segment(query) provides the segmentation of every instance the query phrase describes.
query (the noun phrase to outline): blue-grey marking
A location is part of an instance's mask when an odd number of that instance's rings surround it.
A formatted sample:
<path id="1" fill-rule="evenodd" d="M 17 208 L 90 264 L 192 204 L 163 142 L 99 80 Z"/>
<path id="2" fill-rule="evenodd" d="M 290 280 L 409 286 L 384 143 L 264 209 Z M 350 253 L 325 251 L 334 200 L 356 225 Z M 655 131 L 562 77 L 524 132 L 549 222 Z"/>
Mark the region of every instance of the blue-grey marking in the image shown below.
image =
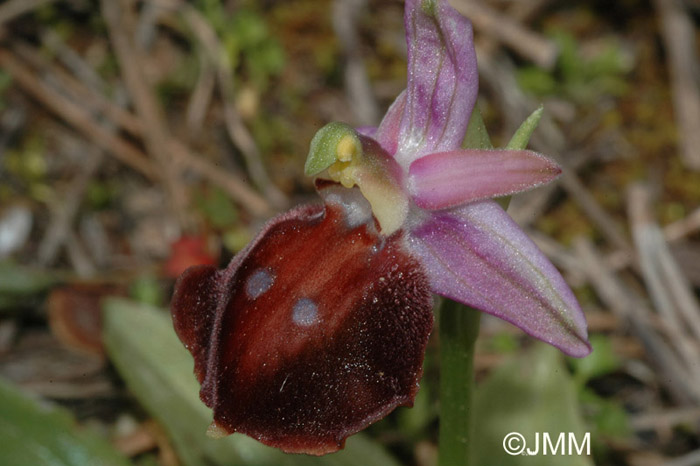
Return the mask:
<path id="1" fill-rule="evenodd" d="M 352 229 L 370 221 L 372 217 L 372 213 L 371 206 L 358 189 L 349 190 L 345 189 L 342 196 L 338 193 L 334 192 L 326 193 L 325 198 L 326 202 L 330 204 L 335 204 L 343 208 L 344 218 L 347 227 Z"/>
<path id="2" fill-rule="evenodd" d="M 318 306 L 314 301 L 308 298 L 301 298 L 294 304 L 292 318 L 297 325 L 304 326 L 310 326 L 318 322 Z"/>
<path id="3" fill-rule="evenodd" d="M 250 276 L 246 282 L 245 286 L 246 292 L 251 299 L 256 299 L 269 290 L 274 283 L 275 277 L 269 269 L 259 269 Z"/>

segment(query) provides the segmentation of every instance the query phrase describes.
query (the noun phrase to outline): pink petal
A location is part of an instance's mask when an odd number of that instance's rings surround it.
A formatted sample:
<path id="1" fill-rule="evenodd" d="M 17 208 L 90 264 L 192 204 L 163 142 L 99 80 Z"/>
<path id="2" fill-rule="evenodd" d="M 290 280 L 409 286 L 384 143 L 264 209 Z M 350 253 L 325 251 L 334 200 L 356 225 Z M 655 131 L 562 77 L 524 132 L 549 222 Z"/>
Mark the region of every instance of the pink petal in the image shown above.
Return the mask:
<path id="1" fill-rule="evenodd" d="M 590 352 L 585 318 L 572 292 L 559 273 L 543 254 L 496 202 L 484 201 L 441 212 L 432 212 L 429 217 L 416 225 L 409 234 L 409 246 L 424 266 L 434 292 L 492 314 L 512 323 L 531 335 L 553 345 L 571 356 L 582 357 Z"/>
<path id="2" fill-rule="evenodd" d="M 369 126 L 365 126 L 356 128 L 355 129 L 358 133 L 364 136 L 371 138 L 375 138 L 378 129 L 377 127 Z"/>
<path id="3" fill-rule="evenodd" d="M 453 150 L 459 148 L 466 132 L 468 121 L 475 103 L 478 87 L 478 78 L 471 24 L 444 0 L 406 0 L 405 20 L 408 49 L 408 78 L 405 109 L 401 120 L 396 157 L 400 164 L 406 167 L 414 160 L 425 154 Z"/>
<path id="4" fill-rule="evenodd" d="M 402 91 L 389 108 L 375 134 L 374 137 L 388 154 L 393 155 L 396 153 L 398 146 L 398 139 L 400 130 L 400 126 L 404 111 L 406 102 L 406 90 Z"/>
<path id="5" fill-rule="evenodd" d="M 432 210 L 446 208 L 493 197 L 509 195 L 550 182 L 562 172 L 556 163 L 537 153 L 524 150 L 484 150 L 471 149 L 429 154 L 413 162 L 409 169 L 409 186 L 415 202 L 419 207 Z"/>

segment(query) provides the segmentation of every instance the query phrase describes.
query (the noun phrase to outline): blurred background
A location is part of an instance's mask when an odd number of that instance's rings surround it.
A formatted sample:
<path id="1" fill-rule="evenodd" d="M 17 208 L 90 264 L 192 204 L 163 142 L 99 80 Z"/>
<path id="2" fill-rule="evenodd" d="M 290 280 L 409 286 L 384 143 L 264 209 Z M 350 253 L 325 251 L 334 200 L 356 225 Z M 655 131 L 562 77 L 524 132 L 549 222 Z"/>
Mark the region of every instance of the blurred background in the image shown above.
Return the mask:
<path id="1" fill-rule="evenodd" d="M 414 409 L 401 408 L 349 441 L 345 452 L 325 457 L 286 456 L 239 435 L 215 442 L 203 436 L 211 415 L 198 399 L 191 358 L 175 336 L 166 310 L 175 279 L 190 264 L 226 264 L 271 216 L 301 202 L 317 202 L 310 179 L 302 171 L 312 135 L 329 120 L 374 126 L 406 83 L 402 0 L 5 0 L 0 3 L 0 465 L 219 465 L 240 464 L 435 465 L 437 437 L 438 337 L 432 336 L 421 390 Z M 479 63 L 481 111 L 495 145 L 504 145 L 525 117 L 543 103 L 546 113 L 529 147 L 555 158 L 566 169 L 557 183 L 513 198 L 509 211 L 565 275 L 586 311 L 594 354 L 574 361 L 532 340 L 504 322 L 484 317 L 477 355 L 477 465 L 700 465 L 700 65 L 700 2 L 693 0 L 554 1 L 550 0 L 450 0 L 473 22 Z M 535 432 L 590 434 L 591 456 L 506 456 L 500 442 L 512 430 L 534 439 Z"/>

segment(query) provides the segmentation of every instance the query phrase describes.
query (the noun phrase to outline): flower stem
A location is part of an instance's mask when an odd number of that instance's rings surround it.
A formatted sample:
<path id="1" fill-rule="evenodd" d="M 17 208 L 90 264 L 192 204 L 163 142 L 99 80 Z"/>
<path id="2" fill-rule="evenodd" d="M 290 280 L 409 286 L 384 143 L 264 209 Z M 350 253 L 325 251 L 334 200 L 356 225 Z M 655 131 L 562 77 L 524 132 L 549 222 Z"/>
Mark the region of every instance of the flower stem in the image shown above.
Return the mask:
<path id="1" fill-rule="evenodd" d="M 481 312 L 450 300 L 444 299 L 440 308 L 439 320 L 441 373 L 440 378 L 440 414 L 439 449 L 439 466 L 459 465 L 463 466 L 472 465 L 471 455 L 473 434 L 472 402 L 474 383 L 474 360 L 475 344 L 478 333 Z"/>

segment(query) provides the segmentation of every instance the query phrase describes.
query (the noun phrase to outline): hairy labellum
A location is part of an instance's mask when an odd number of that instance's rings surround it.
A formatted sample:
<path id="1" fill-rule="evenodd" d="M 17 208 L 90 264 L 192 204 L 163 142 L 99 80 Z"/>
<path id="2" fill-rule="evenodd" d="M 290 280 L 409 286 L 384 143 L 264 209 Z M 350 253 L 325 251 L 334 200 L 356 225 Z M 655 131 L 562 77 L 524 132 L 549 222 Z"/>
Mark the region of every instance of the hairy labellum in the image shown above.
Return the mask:
<path id="1" fill-rule="evenodd" d="M 398 405 L 411 405 L 418 388 L 424 351 L 432 325 L 432 301 L 428 281 L 417 262 L 403 251 L 402 233 L 386 238 L 379 237 L 373 222 L 353 223 L 353 203 L 331 202 L 341 198 L 332 196 L 326 207 L 300 207 L 273 220 L 246 251 L 238 255 L 225 271 L 206 266 L 191 268 L 180 278 L 172 306 L 176 332 L 195 358 L 195 372 L 202 386 L 201 399 L 213 409 L 215 429 L 226 433 L 241 432 L 288 452 L 323 454 L 341 449 L 345 438 L 386 415 Z"/>

